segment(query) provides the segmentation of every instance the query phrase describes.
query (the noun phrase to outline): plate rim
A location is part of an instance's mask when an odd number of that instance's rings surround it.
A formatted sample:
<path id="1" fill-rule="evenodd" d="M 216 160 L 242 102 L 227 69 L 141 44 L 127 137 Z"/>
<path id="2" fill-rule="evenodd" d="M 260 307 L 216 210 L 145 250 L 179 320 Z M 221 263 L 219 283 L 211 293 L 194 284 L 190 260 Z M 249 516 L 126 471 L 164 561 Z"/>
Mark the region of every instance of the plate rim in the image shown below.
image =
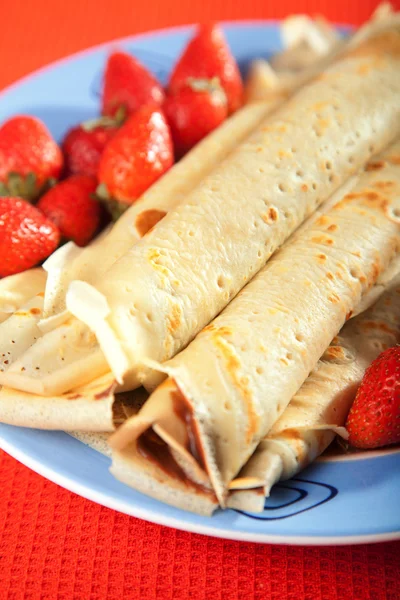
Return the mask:
<path id="1" fill-rule="evenodd" d="M 293 536 L 243 532 L 224 529 L 215 529 L 211 525 L 195 524 L 149 510 L 144 506 L 133 505 L 99 492 L 94 491 L 89 487 L 67 476 L 61 474 L 56 470 L 44 464 L 13 443 L 4 439 L 0 431 L 0 448 L 14 458 L 35 472 L 52 482 L 86 499 L 122 513 L 160 525 L 202 535 L 245 542 L 265 543 L 282 545 L 311 546 L 334 546 L 384 542 L 400 540 L 400 530 L 392 532 L 350 536 Z"/>
<path id="2" fill-rule="evenodd" d="M 126 44 L 134 40 L 138 40 L 183 32 L 189 32 L 199 24 L 194 22 L 185 24 L 167 27 L 163 27 L 115 38 L 101 42 L 63 56 L 55 60 L 45 64 L 15 80 L 0 89 L 0 99 L 4 95 L 20 85 L 28 82 L 36 77 L 73 59 L 79 58 L 113 46 L 113 45 Z M 247 19 L 227 20 L 215 21 L 223 27 L 248 26 L 277 26 L 285 19 L 263 19 Z M 338 29 L 353 29 L 355 26 L 349 23 L 335 22 L 331 24 Z"/>
<path id="3" fill-rule="evenodd" d="M 0 432 L 0 448 L 8 454 L 38 474 L 69 491 L 108 508 L 141 519 L 164 526 L 170 527 L 189 532 L 225 539 L 248 542 L 293 545 L 331 546 L 386 542 L 400 539 L 400 531 L 350 536 L 322 536 L 318 535 L 306 536 L 296 536 L 243 532 L 225 529 L 215 529 L 210 525 L 196 524 L 149 510 L 144 506 L 132 505 L 124 501 L 94 490 L 66 475 L 60 474 L 56 469 L 44 464 L 21 448 L 3 437 Z M 177 26 L 165 27 L 111 39 L 74 52 L 42 66 L 12 82 L 0 90 L 0 100 L 11 91 L 43 74 L 71 61 L 118 45 L 122 46 L 135 41 L 167 35 L 190 32 L 197 24 L 190 23 Z M 219 24 L 226 28 L 246 26 L 278 26 L 282 19 L 240 19 L 219 21 Z M 352 28 L 351 24 L 335 23 L 338 28 Z"/>

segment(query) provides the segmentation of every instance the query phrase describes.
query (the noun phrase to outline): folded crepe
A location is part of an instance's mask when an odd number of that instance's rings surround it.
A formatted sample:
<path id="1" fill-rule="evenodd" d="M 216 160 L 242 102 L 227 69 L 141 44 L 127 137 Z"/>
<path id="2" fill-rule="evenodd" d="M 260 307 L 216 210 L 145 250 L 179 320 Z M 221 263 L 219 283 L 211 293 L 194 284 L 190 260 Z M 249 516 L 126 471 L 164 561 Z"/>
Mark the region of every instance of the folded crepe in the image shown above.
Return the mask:
<path id="1" fill-rule="evenodd" d="M 41 268 L 36 268 L 14 275 L 0 279 L 0 323 L 6 320 L 13 313 L 34 296 L 44 291 L 46 280 L 46 272 Z"/>
<path id="2" fill-rule="evenodd" d="M 400 276 L 397 276 L 385 293 L 373 307 L 347 323 L 335 338 L 301 388 L 295 395 L 282 415 L 261 442 L 248 462 L 229 486 L 231 491 L 228 500 L 228 507 L 254 512 L 261 512 L 264 507 L 264 499 L 268 496 L 273 485 L 280 480 L 289 479 L 309 464 L 325 450 L 334 439 L 336 430 L 343 427 L 357 389 L 367 367 L 382 351 L 400 342 Z"/>
<path id="3" fill-rule="evenodd" d="M 4 387 L 0 389 L 0 422 L 18 426 L 42 429 L 87 432 L 112 432 L 128 418 L 137 413 L 148 397 L 143 388 L 125 394 L 115 394 L 116 382 L 111 374 L 107 374 L 91 383 L 77 388 L 68 393 L 57 396 L 45 397 Z"/>
<path id="4" fill-rule="evenodd" d="M 266 266 L 213 322 L 201 332 L 187 348 L 170 361 L 158 367 L 170 376 L 150 397 L 138 415 L 126 422 L 110 441 L 115 450 L 115 460 L 132 460 L 132 471 L 138 454 L 163 469 L 162 453 L 151 451 L 154 444 L 165 447 L 189 479 L 203 485 L 210 480 L 221 506 L 226 506 L 229 486 L 296 393 L 334 337 L 376 282 L 380 274 L 390 266 L 400 249 L 400 141 L 366 165 L 354 188 L 324 214 L 314 217 Z M 115 467 L 115 476 L 122 478 L 121 472 Z"/>

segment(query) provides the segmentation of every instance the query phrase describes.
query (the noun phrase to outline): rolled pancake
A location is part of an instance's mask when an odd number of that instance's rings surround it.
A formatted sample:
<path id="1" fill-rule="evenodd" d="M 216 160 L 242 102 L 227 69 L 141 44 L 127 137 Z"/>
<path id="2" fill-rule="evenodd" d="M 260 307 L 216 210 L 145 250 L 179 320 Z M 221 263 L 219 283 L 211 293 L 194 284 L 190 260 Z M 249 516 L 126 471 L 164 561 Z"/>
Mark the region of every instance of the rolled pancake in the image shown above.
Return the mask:
<path id="1" fill-rule="evenodd" d="M 43 313 L 38 322 L 37 339 L 45 333 L 50 333 L 23 357 L 23 364 L 17 364 L 13 378 L 9 383 L 24 391 L 40 394 L 56 395 L 93 380 L 110 370 L 99 346 L 95 344 L 87 345 L 85 341 L 92 334 L 81 322 L 74 327 L 80 334 L 73 337 L 73 345 L 67 353 L 69 358 L 56 366 L 54 362 L 37 372 L 26 365 L 35 364 L 45 356 L 57 356 L 59 347 L 65 348 L 70 338 L 64 335 L 65 323 L 71 317 L 65 306 L 65 295 L 71 280 L 78 279 L 90 282 L 97 280 L 122 254 L 148 232 L 164 215 L 181 201 L 187 193 L 235 147 L 274 108 L 275 102 L 265 102 L 249 107 L 244 107 L 198 144 L 143 195 L 118 221 L 113 227 L 106 230 L 85 248 L 79 248 L 71 242 L 59 248 L 44 264 L 45 271 L 40 270 L 44 285 L 48 273 L 44 302 Z M 1 336 L 0 354 L 4 352 L 3 341 L 8 345 L 8 338 Z M 31 378 L 20 377 L 22 365 Z M 80 348 L 77 339 L 83 339 L 84 343 Z M 13 305 L 7 304 L 10 312 Z"/>
<path id="2" fill-rule="evenodd" d="M 69 303 L 70 310 L 92 328 L 116 377 L 128 390 L 144 382 L 149 389 L 154 384 L 153 373 L 143 366 L 142 356 L 164 361 L 187 344 L 198 331 L 218 313 L 267 260 L 271 254 L 311 212 L 365 162 L 371 153 L 383 146 L 399 129 L 400 82 L 396 76 L 400 61 L 400 35 L 394 30 L 367 41 L 326 72 L 318 81 L 304 89 L 235 151 L 174 210 L 106 272 L 97 288 L 76 281 L 70 288 Z M 77 385 L 90 371 L 81 359 L 80 369 L 72 366 L 69 379 L 65 375 L 58 383 L 56 371 L 48 381 L 48 369 L 43 365 L 39 372 L 31 371 L 29 363 L 23 373 L 9 369 L 4 384 L 41 394 L 60 393 Z M 40 352 L 37 348 L 34 362 L 40 361 Z M 34 346 L 30 351 L 30 360 L 35 353 Z"/>
<path id="3" fill-rule="evenodd" d="M 67 299 L 69 310 L 94 331 L 108 362 L 118 381 L 133 387 L 140 382 L 150 387 L 142 356 L 164 362 L 185 346 L 214 316 L 218 314 L 267 261 L 271 255 L 316 208 L 365 163 L 372 154 L 386 145 L 400 130 L 400 80 L 397 76 L 400 68 L 400 32 L 394 30 L 369 40 L 350 52 L 313 83 L 303 88 L 242 144 L 173 211 L 152 231 L 114 264 L 95 289 L 81 282 L 72 282 Z"/>
<path id="4" fill-rule="evenodd" d="M 333 341 L 301 388 L 295 395 L 282 415 L 259 445 L 250 459 L 230 486 L 231 491 L 228 501 L 228 507 L 260 513 L 264 507 L 264 500 L 269 494 L 272 487 L 276 482 L 290 478 L 308 465 L 326 449 L 335 437 L 335 428 L 344 426 L 347 415 L 360 382 L 368 366 L 384 350 L 400 341 L 400 275 L 390 285 L 388 290 L 371 309 L 348 322 Z"/>
<path id="5" fill-rule="evenodd" d="M 216 497 L 209 494 L 211 483 L 206 473 L 195 469 L 191 463 L 194 457 L 189 454 L 183 462 L 182 455 L 175 450 L 173 444 L 169 447 L 157 433 L 152 440 L 158 443 L 157 461 L 146 450 L 146 445 L 140 444 L 140 437 L 135 436 L 136 426 L 135 420 L 130 420 L 118 435 L 111 439 L 111 445 L 116 445 L 119 449 L 112 452 L 109 446 L 110 436 L 107 436 L 106 447 L 100 448 L 107 456 L 111 455 L 113 460 L 111 472 L 117 479 L 144 493 L 183 509 L 207 515 L 211 514 L 218 506 Z M 371 297 L 381 295 L 389 288 L 390 292 L 379 306 L 387 307 L 391 302 L 394 293 L 390 322 L 377 306 L 369 313 L 372 318 L 367 320 L 367 330 L 369 337 L 373 338 L 377 329 L 381 332 L 385 330 L 384 322 L 390 327 L 398 324 L 400 317 L 395 314 L 400 298 L 398 287 L 400 278 L 396 279 L 400 270 L 399 260 L 397 258 L 392 269 L 388 269 L 380 279 Z M 244 480 L 235 479 L 230 485 L 242 486 L 242 489 L 229 492 L 228 506 L 245 510 L 257 510 L 264 502 L 264 488 L 266 475 L 270 477 L 280 472 L 276 465 L 279 459 L 273 459 L 271 467 L 260 474 L 259 461 L 253 463 L 254 476 L 252 480 L 248 477 Z M 316 439 L 322 448 L 324 440 L 328 443 L 332 436 L 332 424 L 339 423 L 342 407 L 333 406 L 333 413 L 337 408 L 339 417 L 330 418 L 328 411 L 324 412 L 320 402 L 317 406 L 322 408 L 318 414 L 319 418 L 325 417 L 325 421 L 330 421 L 329 430 L 318 434 L 318 438 L 313 438 L 313 434 L 308 433 L 303 437 L 314 440 L 313 449 Z M 201 463 L 200 448 L 196 448 L 196 432 L 194 429 L 186 442 L 191 454 L 195 454 Z M 341 339 L 340 335 L 335 341 L 334 351 L 325 353 L 331 365 L 341 352 L 337 347 Z M 182 418 L 172 423 L 177 429 L 174 436 L 178 439 L 184 434 L 182 430 Z M 103 437 L 99 440 L 96 435 L 89 445 L 98 449 L 99 444 L 105 443 Z M 377 351 L 384 348 L 384 343 L 381 338 L 376 345 Z M 290 414 L 290 404 L 278 422 L 284 422 L 285 414 Z M 309 414 L 308 425 L 315 416 L 314 411 Z M 366 297 L 357 308 L 356 313 L 362 309 Z M 168 417 L 168 404 L 163 417 Z M 192 474 L 192 478 L 185 475 L 189 470 Z M 191 427 L 190 417 L 185 424 Z M 156 416 L 160 422 L 160 410 Z M 257 455 L 258 449 L 248 463 Z M 335 384 L 332 378 L 331 384 L 333 389 Z M 374 317 L 374 327 L 370 327 Z M 257 448 L 262 448 L 263 440 Z M 266 464 L 262 460 L 261 468 Z M 193 485 L 193 479 L 199 484 Z M 371 340 L 368 345 L 374 345 Z M 309 453 L 310 461 L 313 455 Z M 171 431 L 171 422 L 168 429 Z M 168 460 L 163 460 L 166 455 Z"/>
<path id="6" fill-rule="evenodd" d="M 6 320 L 12 313 L 16 311 L 24 304 L 33 297 L 42 292 L 44 292 L 46 280 L 46 272 L 41 268 L 36 268 L 25 271 L 21 273 L 0 279 L 0 323 Z"/>
<path id="7" fill-rule="evenodd" d="M 50 430 L 101 432 L 112 432 L 128 418 L 137 413 L 138 409 L 142 406 L 147 397 L 143 388 L 124 394 L 115 394 L 116 382 L 111 374 L 107 374 L 91 383 L 59 396 L 46 397 L 19 391 L 4 387 L 0 391 L 0 422 L 18 426 Z"/>
<path id="8" fill-rule="evenodd" d="M 128 421 L 110 441 L 117 451 L 136 440 L 145 440 L 148 431 L 154 431 L 193 470 L 193 462 L 210 478 L 221 505 L 225 506 L 229 485 L 291 400 L 334 337 L 393 259 L 400 248 L 400 143 L 398 142 L 366 166 L 354 189 L 322 216 L 316 217 L 285 246 L 210 325 L 204 329 L 186 349 L 170 361 L 159 367 L 171 377 L 153 393 L 137 417 Z"/>
<path id="9" fill-rule="evenodd" d="M 78 279 L 91 283 L 99 280 L 108 269 L 170 211 L 183 201 L 186 195 L 252 131 L 276 106 L 276 100 L 243 107 L 199 143 L 141 196 L 120 218 L 112 228 L 108 230 L 90 245 L 85 248 L 79 248 L 71 243 L 57 251 L 44 265 L 49 274 L 45 297 L 44 319 L 41 324 L 42 330 L 50 330 L 68 317 L 65 302 L 65 295 L 71 280 Z"/>

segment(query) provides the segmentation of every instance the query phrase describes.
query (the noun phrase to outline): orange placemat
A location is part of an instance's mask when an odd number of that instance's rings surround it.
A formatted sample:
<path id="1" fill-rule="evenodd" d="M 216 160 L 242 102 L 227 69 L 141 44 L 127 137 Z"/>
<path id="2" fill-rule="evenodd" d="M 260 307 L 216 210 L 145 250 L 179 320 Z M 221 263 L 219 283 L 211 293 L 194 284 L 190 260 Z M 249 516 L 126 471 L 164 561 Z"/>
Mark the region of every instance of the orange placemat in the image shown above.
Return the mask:
<path id="1" fill-rule="evenodd" d="M 165 528 L 120 514 L 85 500 L 45 480 L 0 451 L 0 600 L 235 600 L 400 600 L 400 543 L 331 548 L 311 548 L 262 545 L 220 540 Z M 348 1 L 316 0 L 296 2 L 289 0 L 212 0 L 195 3 L 118 0 L 71 0 L 67 2 L 43 0 L 0 1 L 0 88 L 44 64 L 95 43 L 145 30 L 211 19 L 280 18 L 291 12 L 321 13 L 338 22 L 358 23 L 367 18 L 378 2 L 371 0 Z M 393 3 L 400 9 L 399 0 Z"/>

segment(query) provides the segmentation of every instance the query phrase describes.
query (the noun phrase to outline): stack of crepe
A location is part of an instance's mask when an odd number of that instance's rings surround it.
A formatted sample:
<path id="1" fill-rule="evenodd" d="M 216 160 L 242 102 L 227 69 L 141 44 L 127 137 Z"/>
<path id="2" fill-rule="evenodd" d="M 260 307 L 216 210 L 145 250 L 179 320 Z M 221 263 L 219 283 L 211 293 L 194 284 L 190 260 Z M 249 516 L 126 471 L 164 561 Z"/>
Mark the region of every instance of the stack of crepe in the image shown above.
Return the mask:
<path id="1" fill-rule="evenodd" d="M 15 295 L 14 312 L 0 324 L 0 421 L 26 426 L 112 432 L 113 474 L 131 486 L 178 506 L 208 515 L 217 505 L 262 508 L 264 498 L 275 481 L 293 474 L 320 453 L 342 428 L 355 387 L 369 362 L 383 346 L 396 343 L 398 322 L 396 317 L 400 243 L 400 29 L 397 15 L 375 27 L 369 25 L 329 58 L 330 66 L 292 94 L 287 102 L 250 104 L 197 146 L 129 209 L 116 225 L 83 251 L 67 244 L 46 263 L 47 279 L 43 298 L 44 273 L 21 276 L 32 293 Z M 143 385 L 151 394 L 138 412 L 144 396 L 134 391 Z"/>

